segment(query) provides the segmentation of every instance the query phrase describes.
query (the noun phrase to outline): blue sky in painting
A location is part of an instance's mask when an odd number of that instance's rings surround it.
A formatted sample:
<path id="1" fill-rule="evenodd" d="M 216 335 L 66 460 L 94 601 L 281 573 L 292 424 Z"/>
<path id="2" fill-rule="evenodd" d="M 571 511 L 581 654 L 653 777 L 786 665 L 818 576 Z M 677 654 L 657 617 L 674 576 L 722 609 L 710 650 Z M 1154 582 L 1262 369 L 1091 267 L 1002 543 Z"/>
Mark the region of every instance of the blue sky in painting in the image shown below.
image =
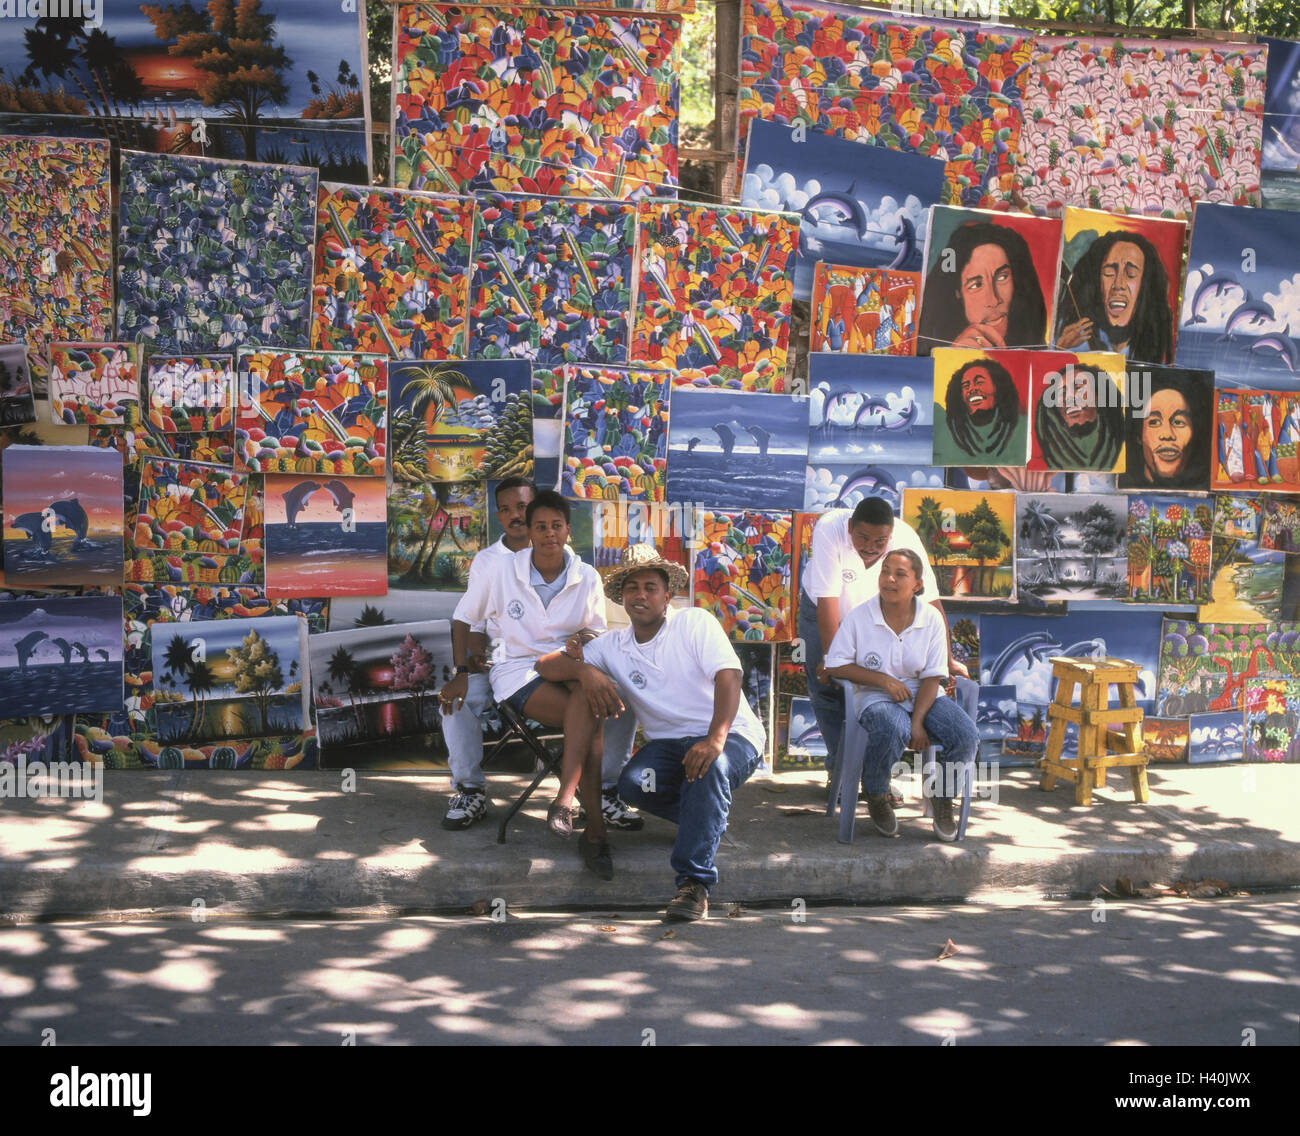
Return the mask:
<path id="1" fill-rule="evenodd" d="M 120 661 L 122 656 L 122 600 L 118 597 L 63 597 L 50 595 L 34 599 L 5 597 L 0 598 L 0 668 L 17 666 L 17 654 L 13 644 L 33 631 L 43 631 L 50 639 L 61 638 L 82 643 L 93 655 L 98 648 L 107 651 L 110 663 Z M 31 665 L 63 664 L 62 656 L 46 641 L 37 646 Z"/>
<path id="2" fill-rule="evenodd" d="M 299 620 L 297 616 L 270 616 L 251 619 L 231 619 L 157 625 L 151 636 L 155 684 L 166 670 L 165 653 L 173 635 L 180 634 L 190 645 L 202 638 L 207 662 L 225 661 L 225 651 L 240 646 L 245 637 L 255 630 L 279 657 L 283 682 L 285 686 L 303 678 L 300 670 L 290 674 L 291 663 L 300 660 Z M 234 695 L 233 685 L 216 686 L 209 697 L 230 697 Z"/>

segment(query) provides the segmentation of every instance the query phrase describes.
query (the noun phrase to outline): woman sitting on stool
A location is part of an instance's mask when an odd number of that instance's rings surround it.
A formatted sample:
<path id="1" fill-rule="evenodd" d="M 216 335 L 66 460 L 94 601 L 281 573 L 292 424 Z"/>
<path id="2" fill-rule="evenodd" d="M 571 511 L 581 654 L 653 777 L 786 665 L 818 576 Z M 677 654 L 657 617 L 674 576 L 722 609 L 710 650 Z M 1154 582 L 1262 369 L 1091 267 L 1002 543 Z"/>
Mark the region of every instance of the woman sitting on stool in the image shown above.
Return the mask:
<path id="1" fill-rule="evenodd" d="M 867 735 L 863 772 L 863 787 L 873 825 L 884 836 L 896 836 L 899 825 L 888 796 L 890 771 L 907 747 L 921 753 L 932 744 L 942 747 L 943 787 L 955 786 L 962 766 L 973 762 L 980 742 L 974 721 L 940 689 L 948 676 L 947 634 L 943 616 L 928 603 L 916 601 L 923 590 L 921 558 L 912 550 L 892 550 L 882 561 L 878 595 L 853 609 L 842 622 L 825 656 L 825 671 L 831 679 L 844 679 L 856 684 L 853 710 Z M 951 796 L 936 795 L 933 800 L 933 831 L 940 841 L 954 841 L 958 832 Z"/>

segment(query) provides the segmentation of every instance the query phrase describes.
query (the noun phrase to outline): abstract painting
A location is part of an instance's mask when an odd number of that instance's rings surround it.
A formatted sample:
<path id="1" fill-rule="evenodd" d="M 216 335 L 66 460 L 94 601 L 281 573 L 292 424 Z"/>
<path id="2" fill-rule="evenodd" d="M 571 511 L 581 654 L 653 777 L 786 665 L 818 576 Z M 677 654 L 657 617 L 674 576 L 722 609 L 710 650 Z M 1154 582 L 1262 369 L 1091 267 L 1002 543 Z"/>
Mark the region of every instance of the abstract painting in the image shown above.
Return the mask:
<path id="1" fill-rule="evenodd" d="M 1029 369 L 1032 353 L 1021 351 L 981 351 L 965 349 L 937 348 L 933 352 L 933 464 L 940 466 L 1024 466 L 1028 460 L 1029 416 Z"/>
<path id="2" fill-rule="evenodd" d="M 387 579 L 390 588 L 465 591 L 473 556 L 489 542 L 486 523 L 488 494 L 484 484 L 475 482 L 440 483 L 424 482 L 417 484 L 394 484 L 388 492 Z"/>
<path id="3" fill-rule="evenodd" d="M 1166 367 L 1144 366 L 1140 372 L 1131 372 L 1126 411 L 1127 425 L 1125 468 L 1118 476 L 1117 487 L 1128 490 L 1209 490 L 1214 433 L 1211 426 L 1215 407 L 1214 374 L 1208 371 Z M 1138 390 L 1139 378 L 1146 395 Z"/>
<path id="4" fill-rule="evenodd" d="M 636 245 L 638 284 L 633 313 L 631 362 L 675 371 L 674 383 L 769 392 L 784 392 L 790 315 L 793 296 L 792 272 L 799 233 L 799 218 L 790 214 L 670 201 L 646 201 L 639 206 Z"/>
<path id="5" fill-rule="evenodd" d="M 474 204 L 471 198 L 409 192 L 388 188 L 322 185 L 319 200 L 312 309 L 312 345 L 319 350 L 374 352 L 400 358 L 439 359 L 464 355 L 467 327 L 468 280 Z"/>
<path id="6" fill-rule="evenodd" d="M 390 363 L 392 463 L 394 479 L 409 484 L 443 481 L 502 479 L 511 476 L 529 476 L 533 467 L 531 365 L 522 359 L 500 359 L 488 361 L 398 362 Z"/>
<path id="7" fill-rule="evenodd" d="M 679 389 L 673 396 L 669 431 L 666 499 L 671 502 L 702 503 L 721 508 L 791 510 L 803 506 L 807 444 L 807 398 L 775 394 L 729 393 Z"/>
<path id="8" fill-rule="evenodd" d="M 1135 603 L 1186 604 L 1209 603 L 1213 578 L 1212 564 L 1213 499 L 1208 496 L 1128 494 L 1127 599 Z"/>
<path id="9" fill-rule="evenodd" d="M 1263 680 L 1247 682 L 1244 697 L 1244 757 L 1246 761 L 1275 763 L 1300 761 L 1300 681 Z"/>
<path id="10" fill-rule="evenodd" d="M 1017 554 L 1016 567 L 1017 594 L 1023 601 L 1029 594 L 1044 600 L 1122 600 L 1129 595 L 1127 549 L 1129 517 L 1128 502 L 1124 495 L 1016 493 Z"/>
<path id="11" fill-rule="evenodd" d="M 318 174 L 312 168 L 129 152 L 122 154 L 120 224 L 117 251 L 117 327 L 120 338 L 149 343 L 153 349 L 181 353 L 229 350 L 250 339 L 267 348 L 300 346 L 308 343 Z"/>
<path id="12" fill-rule="evenodd" d="M 628 321 L 631 305 L 632 259 L 636 206 L 617 202 L 568 198 L 562 200 L 489 193 L 481 197 L 475 217 L 473 263 L 469 299 L 470 322 L 468 355 L 476 359 L 522 358 L 551 369 L 569 361 L 621 365 L 627 363 Z"/>
<path id="13" fill-rule="evenodd" d="M 54 423 L 64 425 L 130 425 L 140 421 L 140 349 L 133 343 L 88 343 L 50 342 L 48 349 L 49 368 L 48 375 L 51 415 Z"/>
<path id="14" fill-rule="evenodd" d="M 788 514 L 756 512 L 727 513 L 697 510 L 695 517 L 696 549 L 693 576 L 693 605 L 716 615 L 730 639 L 747 642 L 772 642 L 790 639 L 793 633 L 793 613 L 791 603 L 791 520 Z"/>
<path id="15" fill-rule="evenodd" d="M 1259 539 L 1259 548 L 1293 554 L 1300 554 L 1300 498 L 1294 497 L 1264 496 L 1261 500 L 1261 529 Z"/>
<path id="16" fill-rule="evenodd" d="M 37 418 L 33 395 L 27 349 L 22 343 L 14 344 L 0 344 L 0 427 L 19 425 L 35 422 Z"/>
<path id="17" fill-rule="evenodd" d="M 1015 494 L 958 490 L 929 490 L 906 488 L 903 493 L 902 519 L 916 532 L 928 554 L 942 597 L 1015 599 Z"/>
<path id="18" fill-rule="evenodd" d="M 192 356 L 151 356 L 148 361 L 146 386 L 148 423 L 164 435 L 229 430 L 234 424 L 233 411 L 236 395 L 236 380 L 233 354 Z"/>
<path id="19" fill-rule="evenodd" d="M 1026 32 L 946 21 L 942 24 L 891 18 L 882 12 L 807 0 L 746 0 L 742 3 L 737 154 L 744 155 L 747 132 L 754 119 L 807 124 L 807 130 L 946 160 L 947 202 L 977 206 L 997 200 L 1011 191 L 1021 128 L 1021 77 L 1034 43 Z"/>
<path id="20" fill-rule="evenodd" d="M 1185 718 L 1164 718 L 1145 716 L 1139 727 L 1143 752 L 1149 763 L 1164 764 L 1186 762 L 1188 756 L 1189 736 L 1189 720 Z"/>
<path id="21" fill-rule="evenodd" d="M 1267 624 L 1229 624 L 1165 618 L 1160 640 L 1157 710 L 1162 716 L 1179 717 L 1194 714 L 1236 710 L 1239 720 L 1246 681 L 1258 678 L 1290 678 L 1300 672 L 1300 623 L 1286 622 Z"/>
<path id="22" fill-rule="evenodd" d="M 677 184 L 678 87 L 680 19 L 647 15 L 518 7 L 448 7 L 408 3 L 395 6 L 393 72 L 393 184 L 409 188 L 475 192 L 510 190 L 551 195 L 583 194 L 625 199 L 674 191 Z"/>
<path id="23" fill-rule="evenodd" d="M 387 585 L 385 484 L 382 478 L 325 478 L 270 474 L 266 475 L 265 553 L 266 559 L 266 592 L 269 597 L 356 595 L 382 595 Z"/>
<path id="24" fill-rule="evenodd" d="M 929 209 L 940 202 L 945 184 L 943 162 L 933 158 L 870 146 L 758 118 L 749 124 L 741 203 L 752 208 L 798 214 L 800 218 L 798 255 L 793 258 L 794 299 L 810 300 L 816 261 L 869 268 L 920 271 L 928 228 Z"/>
<path id="25" fill-rule="evenodd" d="M 1046 351 L 1028 352 L 1031 417 L 1029 470 L 1113 473 L 1125 469 L 1127 426 L 1128 377 L 1123 356 L 1116 353 L 1071 354 Z M 1146 400 L 1139 376 L 1135 376 L 1133 398 Z"/>
<path id="26" fill-rule="evenodd" d="M 818 261 L 814 266 L 811 306 L 812 320 L 810 352 L 863 353 L 911 356 L 916 353 L 916 313 L 921 291 L 921 273 L 843 266 Z"/>
<path id="27" fill-rule="evenodd" d="M 1222 763 L 1240 760 L 1244 757 L 1244 743 L 1243 716 L 1239 709 L 1214 713 L 1193 714 L 1189 716 L 1189 736 L 1188 763 L 1192 765 Z"/>
<path id="28" fill-rule="evenodd" d="M 93 596 L 75 597 L 49 595 L 36 598 L 3 597 L 0 601 L 0 720 L 59 714 L 112 713 L 121 710 L 123 699 L 123 600 L 117 596 Z"/>
<path id="29" fill-rule="evenodd" d="M 1227 389 L 1214 392 L 1214 443 L 1213 488 L 1267 493 L 1300 491 L 1300 457 L 1296 454 L 1300 439 L 1300 392 L 1285 393 L 1273 391 Z"/>
<path id="30" fill-rule="evenodd" d="M 236 468 L 252 472 L 384 477 L 385 471 L 388 361 L 384 356 L 338 353 L 277 352 L 252 349 L 238 352 L 242 387 L 236 410 Z"/>
<path id="31" fill-rule="evenodd" d="M 565 389 L 565 425 L 564 460 L 561 472 L 561 491 L 568 497 L 593 500 L 626 500 L 636 502 L 660 502 L 664 500 L 671 382 L 666 372 L 643 369 L 598 368 L 575 365 L 568 367 Z"/>
<path id="32" fill-rule="evenodd" d="M 3 454 L 4 566 L 6 585 L 19 588 L 40 588 L 63 585 L 119 587 L 123 578 L 123 468 L 117 453 L 96 448 L 10 445 Z"/>
<path id="33" fill-rule="evenodd" d="M 220 467 L 191 462 L 175 462 L 162 459 L 144 459 L 141 469 L 133 544 L 138 551 L 197 552 L 209 556 L 230 555 L 239 552 L 247 492 L 247 476 Z"/>

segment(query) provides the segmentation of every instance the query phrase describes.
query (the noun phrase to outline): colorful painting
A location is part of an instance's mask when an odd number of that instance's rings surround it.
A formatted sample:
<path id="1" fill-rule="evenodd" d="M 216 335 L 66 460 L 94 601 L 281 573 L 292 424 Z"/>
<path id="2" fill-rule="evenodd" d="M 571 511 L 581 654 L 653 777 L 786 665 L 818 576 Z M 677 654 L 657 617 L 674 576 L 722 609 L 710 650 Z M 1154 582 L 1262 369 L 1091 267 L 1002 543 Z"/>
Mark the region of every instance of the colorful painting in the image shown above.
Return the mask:
<path id="1" fill-rule="evenodd" d="M 904 489 L 902 517 L 918 535 L 929 556 L 942 597 L 1015 599 L 1015 494 L 957 490 Z"/>
<path id="2" fill-rule="evenodd" d="M 1017 687 L 1007 684 L 994 685 L 980 685 L 975 721 L 981 740 L 995 742 L 997 751 L 1001 750 L 1001 742 L 1015 731 L 1017 723 Z"/>
<path id="3" fill-rule="evenodd" d="M 1034 43 L 1027 33 L 944 20 L 943 25 L 892 18 L 882 12 L 807 0 L 746 0 L 742 4 L 737 153 L 743 156 L 747 132 L 754 119 L 807 124 L 808 130 L 946 160 L 947 202 L 975 206 L 999 199 L 1011 190 L 1021 129 L 1021 75 Z"/>
<path id="4" fill-rule="evenodd" d="M 119 236 L 117 250 L 117 327 L 120 338 L 149 343 L 153 349 L 183 353 L 229 350 L 250 339 L 267 348 L 299 346 L 308 342 L 318 174 L 312 169 L 124 151 L 121 164 Z"/>
<path id="5" fill-rule="evenodd" d="M 1123 356 L 1113 353 L 1077 354 L 1037 351 L 1028 353 L 1031 417 L 1029 470 L 1112 473 L 1124 470 L 1126 458 L 1128 377 Z M 1136 374 L 1132 394 L 1145 405 L 1144 385 L 1140 374 Z"/>
<path id="6" fill-rule="evenodd" d="M 888 500 L 897 514 L 903 488 L 942 488 L 944 471 L 930 465 L 933 446 L 933 411 L 930 397 L 934 364 L 928 359 L 854 358 L 828 353 L 811 353 L 807 364 L 810 384 L 807 476 L 803 507 L 814 511 L 855 506 L 863 497 L 878 496 Z"/>
<path id="7" fill-rule="evenodd" d="M 1256 495 L 1219 493 L 1215 496 L 1214 536 L 1255 541 L 1259 535 L 1263 499 Z"/>
<path id="8" fill-rule="evenodd" d="M 1017 702 L 1014 729 L 1002 738 L 1002 751 L 1004 755 L 1021 758 L 1038 758 L 1045 755 L 1048 727 L 1047 705 L 1040 703 Z"/>
<path id="9" fill-rule="evenodd" d="M 1128 496 L 1127 599 L 1134 603 L 1205 604 L 1210 601 L 1213 578 L 1212 561 L 1213 499 L 1207 496 L 1165 496 L 1132 494 Z"/>
<path id="10" fill-rule="evenodd" d="M 934 407 L 933 464 L 941 466 L 1024 466 L 1028 460 L 1029 368 L 1032 353 L 1020 351 L 997 352 L 936 348 L 933 353 L 933 399 Z"/>
<path id="11" fill-rule="evenodd" d="M 1243 759 L 1244 753 L 1244 725 L 1242 712 L 1236 710 L 1216 713 L 1194 714 L 1189 717 L 1189 738 L 1188 761 L 1191 765 L 1224 763 Z"/>
<path id="12" fill-rule="evenodd" d="M 265 477 L 266 510 L 265 519 L 266 592 L 269 597 L 356 595 L 378 595 L 387 589 L 387 535 L 385 485 L 381 478 L 323 478 L 270 474 Z"/>
<path id="13" fill-rule="evenodd" d="M 362 742 L 381 742 L 399 737 L 440 732 L 440 708 L 436 693 L 454 673 L 450 627 L 446 620 L 370 627 L 315 635 L 308 639 L 312 692 L 318 733 L 322 750 Z"/>
<path id="14" fill-rule="evenodd" d="M 136 549 L 145 551 L 198 552 L 208 556 L 230 555 L 239 551 L 247 490 L 247 477 L 216 466 L 146 458 L 142 465 L 133 542 Z"/>
<path id="15" fill-rule="evenodd" d="M 511 190 L 552 195 L 585 194 L 625 199 L 673 191 L 677 184 L 678 85 L 680 20 L 675 18 L 520 7 L 461 7 L 405 4 L 395 7 L 393 73 L 393 185 L 465 192 Z"/>
<path id="16" fill-rule="evenodd" d="M 966 665 L 972 678 L 977 678 L 979 670 L 980 644 L 979 635 L 979 616 L 968 616 L 960 613 L 948 612 L 945 616 L 948 627 L 950 649 L 955 660 Z"/>
<path id="17" fill-rule="evenodd" d="M 771 768 L 774 746 L 772 723 L 772 695 L 775 647 L 769 644 L 743 643 L 734 646 L 742 669 L 742 694 L 765 731 L 765 746 L 760 756 L 765 767 Z"/>
<path id="18" fill-rule="evenodd" d="M 1245 687 L 1244 740 L 1244 757 L 1246 761 L 1275 763 L 1300 761 L 1300 682 L 1275 680 L 1249 681 Z"/>
<path id="19" fill-rule="evenodd" d="M 1259 548 L 1293 554 L 1300 554 L 1300 498 L 1294 497 L 1265 496 L 1261 498 L 1261 530 L 1259 538 Z"/>
<path id="20" fill-rule="evenodd" d="M 1212 445 L 1215 434 L 1211 427 L 1215 408 L 1214 374 L 1208 371 L 1144 366 L 1141 372 L 1131 372 L 1126 411 L 1127 427 L 1125 470 L 1117 476 L 1120 490 L 1208 490 L 1210 486 Z M 1147 388 L 1145 400 L 1138 388 L 1139 383 Z"/>
<path id="21" fill-rule="evenodd" d="M 934 347 L 951 346 L 978 350 L 1044 346 L 1050 341 L 1062 241 L 1062 223 L 1059 219 L 938 206 L 932 212 L 925 256 L 925 284 L 920 313 L 917 354 L 927 355 Z"/>
<path id="22" fill-rule="evenodd" d="M 0 344 L 0 428 L 36 422 L 37 418 L 33 395 L 27 348 L 21 344 Z"/>
<path id="23" fill-rule="evenodd" d="M 626 500 L 638 502 L 664 501 L 671 382 L 663 371 L 572 366 L 568 369 L 565 390 L 565 436 L 561 491 L 568 497 L 592 500 Z"/>
<path id="24" fill-rule="evenodd" d="M 921 291 L 921 273 L 851 267 L 818 261 L 814 266 L 811 306 L 812 320 L 810 352 L 859 353 L 911 356 L 916 354 L 916 313 Z"/>
<path id="25" fill-rule="evenodd" d="M 819 770 L 825 768 L 828 751 L 815 717 L 810 699 L 796 696 L 779 699 L 784 705 L 778 717 L 778 734 L 775 767 L 778 771 L 799 770 Z"/>
<path id="26" fill-rule="evenodd" d="M 416 485 L 395 484 L 388 492 L 387 579 L 390 588 L 465 591 L 473 556 L 492 539 L 487 532 L 487 489 L 481 482 L 438 483 L 422 482 Z"/>
<path id="27" fill-rule="evenodd" d="M 387 188 L 322 185 L 319 201 L 312 310 L 312 345 L 320 350 L 383 353 L 398 358 L 439 359 L 464 355 L 467 327 L 468 281 L 474 205 L 472 198 L 409 192 Z"/>
<path id="28" fill-rule="evenodd" d="M 1142 749 L 1149 763 L 1160 764 L 1182 763 L 1187 761 L 1189 742 L 1189 720 L 1185 718 L 1163 718 L 1146 716 L 1139 726 Z"/>
<path id="29" fill-rule="evenodd" d="M 252 472 L 384 477 L 385 472 L 388 360 L 377 355 L 261 351 L 254 349 L 238 353 L 242 388 L 236 411 L 236 468 Z"/>
<path id="30" fill-rule="evenodd" d="M 3 470 L 4 540 L 4 572 L 9 587 L 40 588 L 63 585 L 88 586 L 120 586 L 123 576 L 123 468 L 117 454 L 96 448 L 11 445 L 4 450 Z"/>
<path id="31" fill-rule="evenodd" d="M 123 673 L 122 598 L 115 596 L 89 596 L 75 597 L 48 595 L 35 598 L 3 597 L 0 601 L 0 720 L 59 714 L 111 713 L 121 709 L 123 698 Z"/>
<path id="32" fill-rule="evenodd" d="M 673 396 L 669 427 L 667 501 L 736 509 L 794 509 L 803 506 L 805 469 L 807 462 L 807 398 L 775 394 L 729 393 L 679 389 Z"/>
<path id="33" fill-rule="evenodd" d="M 1300 623 L 1246 624 L 1209 623 L 1165 618 L 1160 639 L 1158 713 L 1170 717 L 1235 710 L 1240 720 L 1245 682 L 1254 679 L 1288 679 L 1300 673 Z"/>
<path id="34" fill-rule="evenodd" d="M 133 343 L 88 343 L 50 342 L 49 347 L 49 390 L 52 421 L 62 425 L 130 425 L 140 421 L 140 349 Z"/>
<path id="35" fill-rule="evenodd" d="M 1044 600 L 1088 601 L 1125 599 L 1129 596 L 1127 550 L 1129 517 L 1128 500 L 1122 495 L 1016 493 L 1017 554 L 1016 567 L 1017 595 L 1023 600 L 1032 595 Z"/>
<path id="36" fill-rule="evenodd" d="M 636 250 L 639 282 L 633 312 L 631 362 L 675 371 L 674 383 L 768 392 L 784 392 L 790 315 L 793 295 L 792 273 L 799 232 L 799 218 L 790 214 L 667 201 L 647 201 L 639 205 Z"/>
<path id="37" fill-rule="evenodd" d="M 1287 577 L 1291 572 L 1286 553 L 1262 549 L 1255 541 L 1215 536 L 1212 540 L 1212 581 L 1209 601 L 1198 607 L 1197 618 L 1203 622 L 1244 623 L 1270 623 L 1291 617 L 1282 610 Z"/>
<path id="38" fill-rule="evenodd" d="M 398 589 L 390 587 L 386 594 L 369 597 L 335 597 L 328 601 L 328 631 L 343 631 L 373 626 L 420 622 L 433 618 L 449 620 L 462 596 L 457 592 L 442 593 L 419 589 Z"/>
<path id="39" fill-rule="evenodd" d="M 1300 213 L 1279 209 L 1260 209 L 1201 203 L 1193 216 L 1175 359 L 1180 366 L 1213 371 L 1220 386 L 1300 392 L 1300 266 Z"/>
<path id="40" fill-rule="evenodd" d="M 491 361 L 393 362 L 390 369 L 392 457 L 393 479 L 409 484 L 462 480 L 483 481 L 514 476 L 529 476 L 533 466 L 530 364 L 525 360 L 504 359 Z"/>
<path id="41" fill-rule="evenodd" d="M 1296 454 L 1300 439 L 1300 393 L 1250 390 L 1220 390 L 1213 392 L 1215 426 L 1214 430 L 1215 460 L 1213 468 L 1213 487 L 1270 493 L 1300 491 L 1300 457 Z"/>
<path id="42" fill-rule="evenodd" d="M 224 619 L 159 626 L 151 638 L 157 740 L 164 744 L 189 743 L 288 734 L 302 730 L 307 724 L 306 662 L 308 637 L 305 621 L 296 616 L 274 616 L 249 619 Z"/>
<path id="43" fill-rule="evenodd" d="M 1032 58 L 1024 79 L 1024 123 L 1020 143 L 1015 200 L 1039 214 L 1067 206 L 1168 217 L 1186 217 L 1197 200 L 1258 206 L 1266 48 L 1250 44 L 1168 40 L 1037 36 L 1033 42 Z"/>
<path id="44" fill-rule="evenodd" d="M 192 356 L 151 356 L 148 361 L 146 386 L 149 423 L 165 434 L 220 431 L 232 428 L 236 385 L 233 354 Z"/>
<path id="45" fill-rule="evenodd" d="M 1300 43 L 1271 37 L 1259 37 L 1258 41 L 1268 47 L 1264 104 L 1261 169 L 1261 192 L 1264 206 L 1273 209 L 1300 209 L 1300 81 Z"/>
<path id="46" fill-rule="evenodd" d="M 794 621 L 791 600 L 791 516 L 782 513 L 697 511 L 695 515 L 695 554 L 693 578 L 693 606 L 713 612 L 731 639 L 746 642 L 771 642 L 791 639 Z"/>
<path id="47" fill-rule="evenodd" d="M 45 378 L 46 342 L 75 336 L 101 342 L 113 333 L 112 226 L 109 177 L 111 149 L 107 141 L 68 138 L 0 136 L 0 199 L 6 203 L 0 223 L 0 338 L 28 346 L 34 376 L 39 382 Z M 0 56 L 18 48 L 20 38 L 12 30 L 0 40 Z M 15 76 L 22 68 L 0 68 L 0 72 Z"/>
<path id="48" fill-rule="evenodd" d="M 1069 207 L 1064 209 L 1064 222 L 1060 293 L 1057 300 L 1054 344 L 1060 349 L 1118 353 L 1134 361 L 1162 364 L 1173 363 L 1178 301 L 1187 226 L 1184 221 Z"/>
<path id="49" fill-rule="evenodd" d="M 795 300 L 811 299 L 815 262 L 822 261 L 868 268 L 920 271 L 928 228 L 929 209 L 940 202 L 945 187 L 943 162 L 922 155 L 887 150 L 771 121 L 757 119 L 749 124 L 741 203 L 752 208 L 798 214 L 800 218 L 798 255 L 792 258 Z"/>
<path id="50" fill-rule="evenodd" d="M 474 247 L 469 306 L 470 323 L 468 355 L 476 359 L 522 358 L 549 369 L 567 362 L 622 365 L 627 362 L 628 321 L 631 305 L 632 255 L 636 206 L 616 202 L 566 198 L 562 200 L 499 194 L 480 196 L 474 227 Z"/>
<path id="51" fill-rule="evenodd" d="M 689 510 L 660 504 L 650 504 L 620 501 L 604 501 L 593 506 L 593 565 L 604 578 L 621 566 L 623 554 L 630 544 L 649 544 L 664 558 L 689 568 L 687 546 L 693 517 Z"/>

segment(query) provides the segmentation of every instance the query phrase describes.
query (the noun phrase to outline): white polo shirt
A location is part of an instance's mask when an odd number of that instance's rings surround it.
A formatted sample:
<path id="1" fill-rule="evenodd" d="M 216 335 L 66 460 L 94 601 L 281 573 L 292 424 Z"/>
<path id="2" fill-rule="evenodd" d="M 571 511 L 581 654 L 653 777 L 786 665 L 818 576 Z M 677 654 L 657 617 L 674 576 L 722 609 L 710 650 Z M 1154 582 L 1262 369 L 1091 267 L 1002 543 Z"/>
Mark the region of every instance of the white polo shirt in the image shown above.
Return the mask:
<path id="1" fill-rule="evenodd" d="M 541 656 L 562 649 L 569 636 L 584 628 L 599 632 L 606 630 L 602 584 L 597 572 L 574 554 L 569 558 L 562 588 L 546 607 L 530 581 L 532 547 L 526 547 L 516 552 L 494 557 L 485 564 L 484 583 L 473 592 L 468 591 L 457 607 L 454 617 L 472 627 L 483 623 L 498 641 L 494 649 L 490 678 L 495 700 L 502 701 L 538 676 L 533 664 Z"/>
<path id="2" fill-rule="evenodd" d="M 664 625 L 648 643 L 637 643 L 632 626 L 604 634 L 584 646 L 584 660 L 607 674 L 618 686 L 626 704 L 632 707 L 646 737 L 652 740 L 707 736 L 714 714 L 714 679 L 721 670 L 744 671 L 717 618 L 703 609 L 667 610 Z M 766 733 L 742 691 L 731 730 L 750 742 L 760 754 L 765 750 Z"/>
<path id="3" fill-rule="evenodd" d="M 948 678 L 947 634 L 945 621 L 936 609 L 921 597 L 915 598 L 913 623 L 897 635 L 884 619 L 878 594 L 851 611 L 843 620 L 825 656 L 825 667 L 832 668 L 854 664 L 889 675 L 906 685 L 912 697 L 899 705 L 910 713 L 922 680 L 929 677 Z M 893 701 L 886 692 L 874 687 L 854 687 L 854 717 L 858 717 L 866 707 L 882 701 Z"/>
<path id="4" fill-rule="evenodd" d="M 489 566 L 495 559 L 511 557 L 514 553 L 504 542 L 504 537 L 477 552 L 471 562 L 466 593 L 457 604 L 452 616 L 453 620 L 469 624 L 462 614 L 463 607 L 467 610 L 467 599 L 471 604 L 479 602 L 477 598 L 469 601 L 470 594 L 476 594 L 485 587 L 490 573 Z M 472 632 L 489 634 L 485 623 L 469 626 Z"/>
<path id="5" fill-rule="evenodd" d="M 924 592 L 920 598 L 928 604 L 939 597 L 939 590 L 927 552 L 914 530 L 904 521 L 895 518 L 886 551 L 871 567 L 865 567 L 849 536 L 849 522 L 853 511 L 845 509 L 827 512 L 817 521 L 813 531 L 811 555 L 803 574 L 801 588 L 812 602 L 825 597 L 839 597 L 841 619 L 850 611 L 877 594 L 879 573 L 885 555 L 897 549 L 909 549 L 917 553 L 922 563 Z"/>

